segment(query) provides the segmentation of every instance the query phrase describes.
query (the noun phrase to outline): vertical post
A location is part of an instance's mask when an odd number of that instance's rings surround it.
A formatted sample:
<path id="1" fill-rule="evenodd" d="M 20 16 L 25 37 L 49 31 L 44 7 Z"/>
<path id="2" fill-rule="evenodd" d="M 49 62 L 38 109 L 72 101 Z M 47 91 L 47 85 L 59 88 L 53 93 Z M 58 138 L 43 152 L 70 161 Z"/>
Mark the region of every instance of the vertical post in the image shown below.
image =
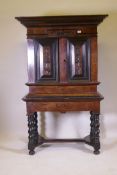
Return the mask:
<path id="1" fill-rule="evenodd" d="M 34 126 L 35 134 L 35 144 L 37 147 L 38 143 L 38 139 L 39 137 L 38 130 L 38 121 L 37 116 L 38 118 L 37 112 L 34 113 L 34 119 L 35 117 L 34 122 L 35 128 Z"/>
<path id="2" fill-rule="evenodd" d="M 91 113 L 91 119 L 90 117 L 91 121 L 91 125 L 90 123 L 91 128 L 90 133 L 90 138 L 91 144 L 94 148 L 94 154 L 99 154 L 100 153 L 99 148 L 100 150 L 100 141 L 99 137 L 100 139 L 99 134 L 100 133 L 99 126 L 100 126 L 99 121 L 99 113 L 93 112 L 91 110 L 90 115 Z"/>
<path id="3" fill-rule="evenodd" d="M 29 140 L 28 144 L 29 154 L 31 155 L 35 154 L 34 148 L 35 150 L 35 148 L 38 144 L 38 133 L 37 118 L 37 113 L 36 112 L 32 114 L 29 114 L 28 117 L 28 128 L 29 138 L 28 136 Z"/>

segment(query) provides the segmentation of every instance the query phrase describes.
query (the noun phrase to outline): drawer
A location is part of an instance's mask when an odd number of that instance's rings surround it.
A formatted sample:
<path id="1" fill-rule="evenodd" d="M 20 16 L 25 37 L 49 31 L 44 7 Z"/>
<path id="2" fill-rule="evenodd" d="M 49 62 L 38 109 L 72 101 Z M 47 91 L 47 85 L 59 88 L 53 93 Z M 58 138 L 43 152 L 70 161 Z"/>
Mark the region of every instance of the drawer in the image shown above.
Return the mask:
<path id="1" fill-rule="evenodd" d="M 56 111 L 60 112 L 73 111 L 99 111 L 99 101 L 80 101 L 78 102 L 27 102 L 27 109 L 28 111 L 27 112 L 43 111 L 55 111 L 58 112 Z"/>
<path id="2" fill-rule="evenodd" d="M 87 34 L 92 35 L 97 34 L 97 30 L 95 26 L 87 26 L 89 27 L 83 26 L 77 26 L 73 27 L 64 27 L 60 28 L 60 27 L 55 28 L 57 27 L 49 28 L 51 27 L 46 28 L 38 27 L 33 28 L 29 27 L 27 32 L 28 36 L 38 36 L 42 37 L 46 36 L 51 37 L 69 37 L 86 35 Z"/>
<path id="3" fill-rule="evenodd" d="M 56 94 L 68 94 L 72 93 L 70 94 L 86 93 L 92 93 L 96 92 L 97 88 L 96 89 L 96 85 L 89 85 L 75 86 L 77 85 L 73 86 L 74 85 L 70 86 L 71 85 L 67 86 L 61 86 L 63 85 L 59 86 L 55 86 L 56 85 L 52 86 L 31 86 L 30 85 L 29 90 L 31 94 L 45 94 L 43 93 L 48 94 L 53 94 L 53 92 Z"/>

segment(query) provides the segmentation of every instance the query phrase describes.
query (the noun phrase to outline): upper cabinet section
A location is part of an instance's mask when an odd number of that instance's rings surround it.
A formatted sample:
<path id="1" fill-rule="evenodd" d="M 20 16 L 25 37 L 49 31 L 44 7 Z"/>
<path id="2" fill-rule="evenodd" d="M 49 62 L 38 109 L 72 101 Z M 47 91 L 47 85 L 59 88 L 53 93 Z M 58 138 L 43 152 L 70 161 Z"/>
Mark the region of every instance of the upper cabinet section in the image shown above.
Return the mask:
<path id="1" fill-rule="evenodd" d="M 97 56 L 97 25 L 102 22 L 107 15 L 84 15 L 80 16 L 56 16 L 34 17 L 16 17 L 16 19 L 20 21 L 23 25 L 27 27 L 28 52 L 28 83 L 37 84 L 44 84 L 46 85 L 50 83 L 53 84 L 68 84 L 89 83 L 97 83 L 98 79 L 97 78 L 97 65 L 98 61 Z"/>

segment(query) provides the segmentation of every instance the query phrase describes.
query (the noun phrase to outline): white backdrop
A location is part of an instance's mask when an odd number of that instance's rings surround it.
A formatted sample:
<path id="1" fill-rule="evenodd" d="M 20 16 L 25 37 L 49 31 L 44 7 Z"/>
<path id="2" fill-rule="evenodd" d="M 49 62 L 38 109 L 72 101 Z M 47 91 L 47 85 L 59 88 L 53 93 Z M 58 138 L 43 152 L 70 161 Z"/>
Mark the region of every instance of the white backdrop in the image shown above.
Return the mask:
<path id="1" fill-rule="evenodd" d="M 72 3 L 70 0 L 66 1 L 64 0 L 60 2 L 52 0 L 44 1 L 33 1 L 29 0 L 28 3 L 24 1 L 18 1 L 10 0 L 12 1 L 1 0 L 0 11 L 0 131 L 1 135 L 6 134 L 19 135 L 27 135 L 27 121 L 25 103 L 20 99 L 28 92 L 28 88 L 24 85 L 27 81 L 27 74 L 26 70 L 27 66 L 27 56 L 26 33 L 26 29 L 18 22 L 13 18 L 16 16 L 35 16 L 44 15 L 85 14 L 101 14 L 108 13 L 109 17 L 105 19 L 103 23 L 98 27 L 99 61 L 99 81 L 102 82 L 98 90 L 103 94 L 105 98 L 101 104 L 101 133 L 104 138 L 116 136 L 117 130 L 117 107 L 116 103 L 117 93 L 116 94 L 117 86 L 117 19 L 117 1 L 113 0 L 104 0 L 97 2 L 97 0 L 89 0 L 88 2 L 85 0 L 72 0 Z M 39 126 L 41 134 L 50 137 L 82 137 L 88 134 L 89 130 L 90 116 L 88 112 L 78 112 L 72 113 L 72 112 L 64 114 L 58 113 L 53 113 L 39 113 L 40 118 L 39 122 Z"/>

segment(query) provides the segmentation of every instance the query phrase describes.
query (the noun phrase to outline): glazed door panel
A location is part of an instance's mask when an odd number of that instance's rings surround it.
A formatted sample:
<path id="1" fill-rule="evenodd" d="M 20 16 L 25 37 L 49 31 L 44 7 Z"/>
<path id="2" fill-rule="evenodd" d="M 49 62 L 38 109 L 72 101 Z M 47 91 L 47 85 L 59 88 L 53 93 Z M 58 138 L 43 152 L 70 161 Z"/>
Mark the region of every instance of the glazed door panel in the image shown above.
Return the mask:
<path id="1" fill-rule="evenodd" d="M 35 64 L 36 82 L 43 82 L 47 83 L 48 81 L 50 82 L 57 81 L 58 79 L 58 39 L 54 38 L 50 38 L 46 39 L 45 38 L 41 39 L 35 40 L 34 44 L 35 54 Z"/>
<path id="2" fill-rule="evenodd" d="M 84 38 L 80 37 L 82 38 L 69 38 L 67 41 L 67 52 L 69 71 L 69 81 L 75 81 L 73 82 L 80 80 L 90 80 L 90 40 L 86 38 L 82 37 Z"/>

